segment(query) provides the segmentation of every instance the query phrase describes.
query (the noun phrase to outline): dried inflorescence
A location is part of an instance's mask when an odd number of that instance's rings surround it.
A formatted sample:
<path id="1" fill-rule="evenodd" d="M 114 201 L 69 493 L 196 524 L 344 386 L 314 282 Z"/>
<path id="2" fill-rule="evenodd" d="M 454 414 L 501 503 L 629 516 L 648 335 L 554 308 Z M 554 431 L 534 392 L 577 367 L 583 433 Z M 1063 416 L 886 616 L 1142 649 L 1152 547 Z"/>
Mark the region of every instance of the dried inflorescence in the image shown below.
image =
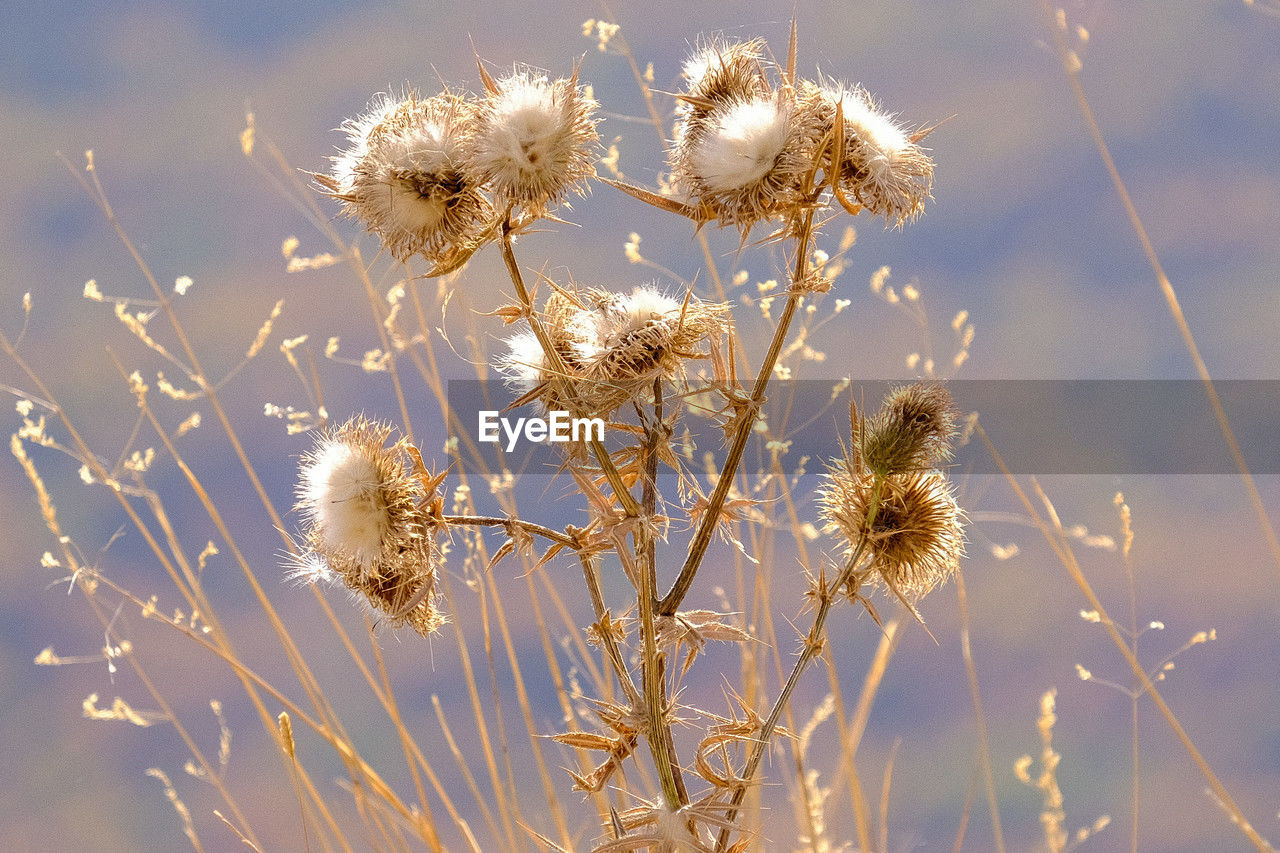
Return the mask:
<path id="1" fill-rule="evenodd" d="M 474 130 L 467 142 L 468 165 L 477 182 L 487 184 L 499 200 L 537 211 L 573 192 L 584 193 L 587 179 L 595 175 L 594 162 L 599 140 L 594 113 L 598 105 L 577 84 L 575 78 L 551 81 L 544 76 L 520 69 L 492 84 L 477 112 Z"/>
<path id="2" fill-rule="evenodd" d="M 686 91 L 682 96 L 681 119 L 671 154 L 672 170 L 677 182 L 711 218 L 746 230 L 759 221 L 796 208 L 806 173 L 812 170 L 816 126 L 798 108 L 794 90 L 785 85 L 775 90 L 766 76 L 761 58 L 762 43 L 754 41 L 743 44 L 711 44 L 703 48 L 685 65 Z"/>
<path id="3" fill-rule="evenodd" d="M 676 140 L 671 150 L 672 174 L 703 217 L 739 227 L 744 233 L 757 222 L 788 215 L 818 202 L 818 192 L 825 182 L 853 211 L 855 202 L 898 227 L 919 214 L 930 191 L 934 164 L 917 142 L 920 134 L 910 135 L 861 88 L 783 79 L 774 86 L 761 57 L 763 44 L 754 41 L 738 44 L 714 42 L 701 48 L 685 65 L 686 92 L 682 93 Z M 820 167 L 826 176 L 814 182 Z"/>
<path id="4" fill-rule="evenodd" d="M 955 572 L 963 549 L 963 534 L 958 506 L 946 475 L 936 470 L 918 470 L 883 478 L 842 461 L 828 470 L 820 496 L 821 514 L 830 532 L 838 532 L 846 543 L 846 553 L 851 556 L 864 539 L 873 580 L 880 580 L 895 593 L 916 600 Z"/>
<path id="5" fill-rule="evenodd" d="M 306 544 L 310 551 L 349 588 L 365 597 L 372 606 L 425 636 L 444 621 L 433 600 L 438 551 L 425 523 L 427 498 L 422 480 L 408 464 L 408 444 L 402 439 L 387 446 L 392 428 L 357 417 L 320 438 L 312 452 L 304 458 L 298 490 L 298 507 L 306 519 Z M 323 573 L 308 573 L 315 578 Z"/>
<path id="6" fill-rule="evenodd" d="M 411 91 L 402 101 L 384 97 L 366 115 L 343 124 L 351 147 L 334 157 L 332 174 L 315 176 L 323 191 L 344 203 L 343 214 L 358 219 L 381 240 L 394 257 L 402 261 L 419 254 L 437 263 L 473 240 L 492 214 L 490 204 L 466 168 L 463 145 L 475 122 L 475 103 L 448 92 L 423 100 Z"/>
<path id="7" fill-rule="evenodd" d="M 862 549 L 872 581 L 879 580 L 904 599 L 915 600 L 954 573 L 963 550 L 962 516 L 945 473 L 935 467 L 949 458 L 955 426 L 954 407 L 949 393 L 938 383 L 929 382 L 894 389 L 876 415 L 856 420 L 850 453 L 830 464 L 819 494 L 820 513 L 828 532 L 838 533 L 845 541 L 845 555 L 851 558 Z"/>
<path id="8" fill-rule="evenodd" d="M 833 144 L 824 154 L 823 166 L 829 171 L 828 181 L 873 213 L 884 217 L 887 223 L 899 227 L 918 216 L 930 194 L 934 164 L 917 140 L 897 123 L 893 116 L 882 111 L 869 92 L 860 86 L 850 87 L 840 84 L 817 85 L 806 81 L 801 87 L 800 99 L 826 136 L 833 141 L 838 137 L 843 141 L 842 149 L 835 152 Z M 836 114 L 842 115 L 843 123 L 836 135 Z"/>
<path id="9" fill-rule="evenodd" d="M 585 193 L 586 180 L 593 175 L 598 143 L 596 104 L 573 79 L 551 80 L 519 69 L 496 83 L 486 75 L 487 95 L 480 99 L 447 91 L 423 100 L 411 90 L 402 98 L 379 96 L 366 114 L 343 124 L 349 146 L 333 158 L 331 173 L 314 175 L 320 190 L 343 203 L 343 214 L 360 220 L 400 262 L 419 254 L 432 261 L 438 273 L 456 268 L 494 233 L 494 203 L 539 216 L 568 193 Z"/>
<path id="10" fill-rule="evenodd" d="M 535 399 L 548 409 L 558 408 L 578 414 L 607 417 L 626 403 L 645 398 L 656 380 L 677 381 L 683 378 L 685 361 L 704 356 L 698 350 L 706 341 L 717 342 L 729 331 L 729 306 L 705 302 L 689 294 L 681 301 L 653 289 L 637 287 L 628 295 L 593 288 L 579 294 L 556 290 L 537 319 L 559 360 L 559 373 L 533 331 L 522 332 L 507 340 L 508 352 L 495 364 L 525 401 Z"/>
<path id="11" fill-rule="evenodd" d="M 951 456 L 951 442 L 956 430 L 956 411 L 950 394 L 940 382 L 922 382 L 893 389 L 875 415 L 861 419 L 853 436 L 854 447 L 864 466 L 881 474 L 896 473 L 935 468 Z"/>

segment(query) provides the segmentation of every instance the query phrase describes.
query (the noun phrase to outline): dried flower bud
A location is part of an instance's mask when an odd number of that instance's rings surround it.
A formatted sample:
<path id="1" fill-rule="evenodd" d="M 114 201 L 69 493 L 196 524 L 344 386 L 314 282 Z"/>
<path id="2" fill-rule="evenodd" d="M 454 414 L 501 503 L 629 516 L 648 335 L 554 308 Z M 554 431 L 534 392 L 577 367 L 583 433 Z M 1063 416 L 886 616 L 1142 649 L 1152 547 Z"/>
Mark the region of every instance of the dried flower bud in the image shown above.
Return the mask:
<path id="1" fill-rule="evenodd" d="M 852 555 L 864 539 L 873 577 L 907 600 L 918 599 L 956 570 L 963 548 L 961 516 L 948 481 L 942 471 L 922 470 L 880 478 L 846 458 L 830 468 L 819 494 L 820 512 L 828 532 L 837 532 L 846 540 L 846 554 Z M 873 518 L 868 522 L 877 481 L 880 485 Z"/>
<path id="2" fill-rule="evenodd" d="M 936 467 L 951 456 L 951 442 L 956 430 L 956 413 L 950 393 L 939 382 L 923 382 L 896 388 L 887 396 L 879 413 L 863 420 L 855 428 L 855 441 L 862 463 L 871 470 L 883 474 L 893 474 Z"/>
<path id="3" fill-rule="evenodd" d="M 594 161 L 599 139 L 594 112 L 598 105 L 576 85 L 576 78 L 550 81 L 545 77 L 518 70 L 494 84 L 496 88 L 481 103 L 475 127 L 468 143 L 468 163 L 476 182 L 487 184 L 500 200 L 540 210 L 572 191 L 583 195 L 587 178 L 595 176 Z"/>
<path id="4" fill-rule="evenodd" d="M 323 191 L 344 203 L 343 214 L 359 219 L 367 229 L 379 236 L 394 257 L 402 261 L 418 253 L 438 262 L 475 237 L 491 214 L 489 203 L 463 170 L 463 141 L 473 120 L 474 104 L 448 92 L 422 101 L 412 92 L 399 102 L 385 96 L 364 116 L 344 123 L 351 147 L 334 157 L 332 174 L 316 176 Z"/>
<path id="5" fill-rule="evenodd" d="M 307 545 L 350 589 L 363 595 L 375 608 L 388 614 L 397 622 L 406 622 L 423 635 L 435 629 L 443 621 L 433 601 L 435 548 L 420 520 L 421 484 L 406 467 L 406 443 L 402 440 L 386 447 L 391 427 L 356 418 L 320 438 L 313 452 L 304 458 L 298 490 L 298 508 L 305 514 Z M 417 602 L 405 613 L 406 605 Z"/>
<path id="6" fill-rule="evenodd" d="M 833 132 L 838 104 L 843 117 L 843 151 L 836 152 L 837 162 L 829 164 L 831 181 L 873 213 L 884 216 L 888 224 L 899 227 L 919 214 L 930 195 L 934 164 L 922 148 L 894 120 L 892 116 L 881 111 L 869 93 L 861 87 L 850 88 L 840 84 L 821 86 L 806 82 L 802 87 L 801 102 L 827 134 Z"/>

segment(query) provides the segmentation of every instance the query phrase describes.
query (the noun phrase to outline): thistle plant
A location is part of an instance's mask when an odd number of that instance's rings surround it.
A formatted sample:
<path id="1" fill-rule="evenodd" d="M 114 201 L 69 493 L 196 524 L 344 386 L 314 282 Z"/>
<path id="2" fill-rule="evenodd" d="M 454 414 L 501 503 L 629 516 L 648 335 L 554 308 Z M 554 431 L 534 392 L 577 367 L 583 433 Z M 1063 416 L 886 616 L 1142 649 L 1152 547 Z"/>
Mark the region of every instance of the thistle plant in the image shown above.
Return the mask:
<path id="1" fill-rule="evenodd" d="M 743 457 L 800 308 L 831 285 L 814 259 L 820 228 L 835 218 L 865 210 L 899 228 L 921 213 L 934 167 L 919 143 L 927 131 L 907 132 L 862 89 L 798 78 L 794 40 L 785 65 L 772 65 L 762 42 L 708 42 L 686 63 L 669 156 L 671 183 L 666 194 L 611 178 L 603 181 L 662 212 L 691 219 L 692 227 L 726 226 L 780 248 L 790 270 L 783 307 L 753 382 L 743 384 L 731 306 L 658 282 L 629 292 L 540 278 L 532 288 L 516 255 L 516 239 L 561 216 L 560 203 L 590 186 L 598 153 L 597 106 L 573 75 L 553 81 L 521 67 L 497 81 L 481 66 L 484 91 L 376 101 L 367 115 L 346 125 L 350 145 L 316 181 L 401 261 L 418 254 L 432 264 L 430 276 L 465 276 L 464 264 L 491 243 L 501 255 L 516 298 L 491 314 L 517 327 L 491 362 L 516 396 L 512 407 L 598 418 L 608 431 L 571 442 L 562 465 L 589 521 L 557 531 L 516 510 L 501 519 L 441 511 L 451 474 L 428 474 L 420 447 L 358 419 L 327 433 L 303 466 L 300 490 L 309 565 L 324 566 L 378 609 L 424 634 L 437 629 L 436 562 L 446 542 L 463 526 L 502 526 L 507 540 L 496 556 L 545 548 L 540 564 L 561 552 L 576 552 L 597 621 L 586 628 L 621 696 L 587 696 L 600 731 L 558 733 L 554 739 L 583 753 L 585 771 L 572 773 L 572 785 L 591 794 L 612 785 L 639 804 L 607 815 L 607 831 L 594 850 L 741 850 L 761 841 L 737 818 L 799 679 L 823 647 L 827 617 L 839 601 L 853 602 L 881 621 L 868 592 L 881 585 L 919 617 L 915 602 L 954 571 L 962 551 L 962 515 L 944 470 L 957 420 L 949 395 L 939 383 L 903 386 L 867 418 L 852 409 L 848 452 L 832 462 L 818 496 L 820 521 L 835 538 L 833 557 L 792 604 L 813 611 L 793 672 L 762 717 L 747 705 L 745 721 L 682 705 L 679 687 L 706 641 L 755 642 L 734 612 L 682 608 L 687 595 L 697 586 L 717 532 L 726 537 L 752 501 L 734 495 Z M 728 446 L 707 493 L 673 450 L 673 437 L 691 415 L 684 401 L 697 393 Z M 689 543 L 679 566 L 665 566 L 657 545 L 672 536 L 674 515 L 688 519 Z M 631 601 L 620 612 L 605 601 L 602 578 L 610 569 L 624 574 Z M 704 731 L 692 772 L 673 730 L 680 723 Z M 633 788 L 632 777 L 655 774 L 657 791 Z M 664 473 L 676 474 L 677 492 L 659 488 Z"/>

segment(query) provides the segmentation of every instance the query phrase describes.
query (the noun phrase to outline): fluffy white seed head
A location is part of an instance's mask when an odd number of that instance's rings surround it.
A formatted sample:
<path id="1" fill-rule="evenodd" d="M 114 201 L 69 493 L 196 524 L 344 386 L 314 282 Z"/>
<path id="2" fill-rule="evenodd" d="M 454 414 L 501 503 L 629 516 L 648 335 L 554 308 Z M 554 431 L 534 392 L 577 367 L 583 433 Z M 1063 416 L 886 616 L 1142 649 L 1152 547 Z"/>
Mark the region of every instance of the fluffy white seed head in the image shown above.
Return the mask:
<path id="1" fill-rule="evenodd" d="M 743 43 L 727 43 L 712 41 L 698 49 L 683 65 L 683 74 L 686 84 L 686 94 L 695 101 L 704 101 L 717 105 L 765 94 L 770 90 L 761 62 L 764 45 L 759 39 Z M 696 113 L 700 108 L 691 101 L 679 101 L 679 108 L 682 113 Z"/>
<path id="2" fill-rule="evenodd" d="M 407 624 L 423 636 L 437 629 L 443 618 L 435 604 L 435 567 L 441 553 L 433 541 L 440 524 L 431 507 L 438 506 L 439 495 L 423 493 L 424 480 L 411 466 L 411 448 L 403 438 L 388 445 L 392 427 L 355 418 L 321 436 L 313 452 L 304 458 L 298 488 L 298 507 L 306 518 L 306 546 L 312 553 L 294 561 L 288 575 L 301 582 L 317 582 L 334 576 L 397 624 Z"/>
<path id="3" fill-rule="evenodd" d="M 774 167 L 790 136 L 789 113 L 775 97 L 758 97 L 734 105 L 713 115 L 711 127 L 692 151 L 691 161 L 692 169 L 707 189 L 715 193 L 726 193 L 748 187 L 761 181 Z"/>
<path id="4" fill-rule="evenodd" d="M 490 213 L 488 202 L 463 172 L 463 141 L 474 118 L 474 104 L 447 92 L 422 101 L 411 93 L 399 102 L 387 96 L 378 99 L 367 114 L 344 125 L 351 146 L 334 158 L 331 175 L 316 176 L 321 188 L 344 203 L 344 214 L 358 219 L 379 238 L 399 261 L 419 253 L 437 262 L 464 245 L 479 229 Z"/>
<path id="5" fill-rule="evenodd" d="M 469 142 L 469 164 L 477 182 L 488 184 L 497 197 L 536 209 L 553 202 L 570 192 L 583 192 L 586 178 L 594 174 L 593 161 L 598 138 L 594 113 L 597 104 L 570 80 L 549 81 L 546 77 L 518 71 L 501 80 L 482 103 L 475 131 Z"/>
<path id="6" fill-rule="evenodd" d="M 882 111 L 865 89 L 838 84 L 818 85 L 806 83 L 801 98 L 804 108 L 827 133 L 833 128 L 838 105 L 843 117 L 844 150 L 836 153 L 840 162 L 832 164 L 832 180 L 870 211 L 883 216 L 890 225 L 899 226 L 919 215 L 930 193 L 934 165 L 927 154 L 891 115 Z"/>
<path id="7" fill-rule="evenodd" d="M 383 479 L 378 462 L 369 448 L 341 441 L 329 440 L 322 443 L 303 471 L 301 498 L 316 532 L 319 552 L 342 554 L 364 571 L 372 571 L 380 559 L 391 521 L 383 494 Z"/>
<path id="8" fill-rule="evenodd" d="M 508 350 L 506 354 L 498 359 L 496 365 L 497 369 L 505 375 L 509 386 L 520 395 L 528 394 L 552 375 L 544 351 L 534 332 L 527 330 L 518 333 L 507 339 L 506 343 Z"/>

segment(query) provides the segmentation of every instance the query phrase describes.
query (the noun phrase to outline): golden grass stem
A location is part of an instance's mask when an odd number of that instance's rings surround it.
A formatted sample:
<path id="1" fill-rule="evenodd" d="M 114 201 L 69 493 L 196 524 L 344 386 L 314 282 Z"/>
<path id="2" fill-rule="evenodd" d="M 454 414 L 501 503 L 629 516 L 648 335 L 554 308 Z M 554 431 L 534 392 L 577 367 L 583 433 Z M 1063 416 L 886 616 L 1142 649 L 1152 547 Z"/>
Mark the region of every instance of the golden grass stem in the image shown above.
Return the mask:
<path id="1" fill-rule="evenodd" d="M 975 724 L 978 736 L 978 759 L 982 774 L 992 826 L 995 846 L 998 853 L 1002 853 L 1006 850 L 995 787 L 986 717 L 983 707 L 976 665 L 972 652 L 969 608 L 963 570 L 958 569 L 955 573 L 960 620 L 961 647 L 974 713 Z"/>
<path id="2" fill-rule="evenodd" d="M 1203 386 L 1234 463 L 1244 483 L 1250 503 L 1266 541 L 1276 572 L 1280 577 L 1280 541 L 1224 409 L 1211 376 L 1180 305 L 1176 292 L 1167 276 L 1108 147 L 1079 78 L 1079 66 L 1072 61 L 1062 30 L 1056 25 L 1048 0 L 1041 0 L 1041 6 L 1053 38 L 1056 52 L 1065 72 L 1077 105 L 1124 208 L 1125 212 L 1156 278 L 1167 307 L 1177 327 Z"/>
<path id="3" fill-rule="evenodd" d="M 1041 533 L 1085 598 L 1090 608 L 1098 614 L 1100 621 L 1113 643 L 1119 650 L 1144 691 L 1149 693 L 1153 702 L 1208 784 L 1210 789 L 1223 808 L 1257 850 L 1267 853 L 1273 853 L 1274 848 L 1250 823 L 1193 742 L 1161 695 L 1088 582 L 1068 542 L 1055 534 L 1009 469 L 979 422 L 975 430 L 988 449 L 997 465 Z"/>

